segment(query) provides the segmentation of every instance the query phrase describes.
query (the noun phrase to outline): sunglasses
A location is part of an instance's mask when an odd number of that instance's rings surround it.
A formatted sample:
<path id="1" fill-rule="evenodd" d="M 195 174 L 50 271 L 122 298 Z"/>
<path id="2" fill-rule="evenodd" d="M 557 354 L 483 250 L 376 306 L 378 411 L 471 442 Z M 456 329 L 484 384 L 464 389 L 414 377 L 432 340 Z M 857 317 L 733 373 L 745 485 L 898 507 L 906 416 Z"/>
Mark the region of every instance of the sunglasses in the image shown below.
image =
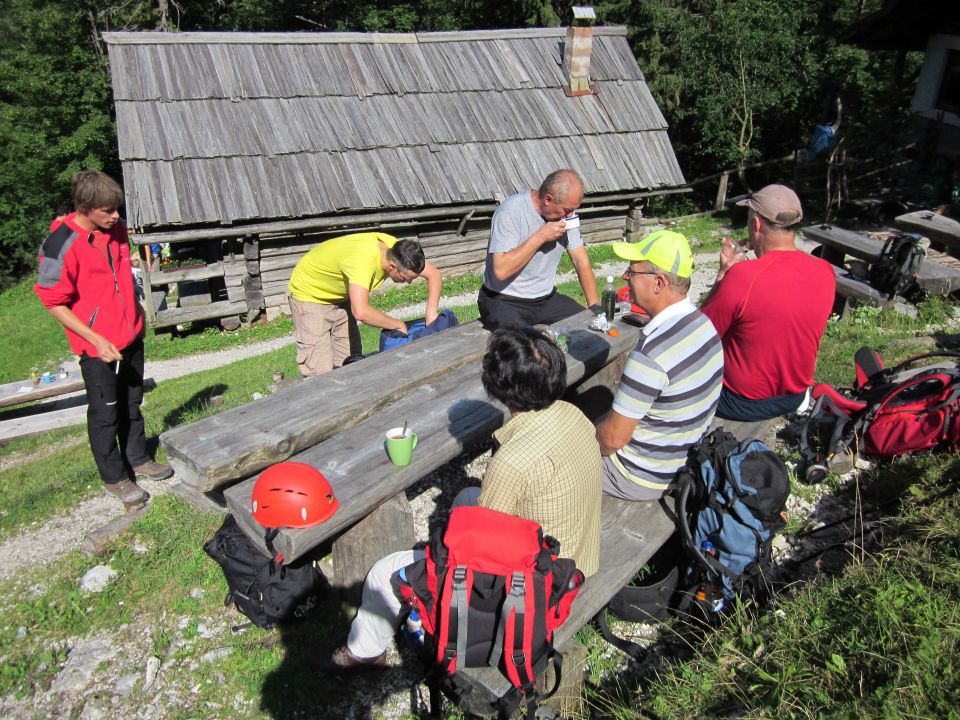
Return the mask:
<path id="1" fill-rule="evenodd" d="M 635 275 L 655 275 L 659 274 L 658 271 L 636 271 L 629 269 L 627 269 L 622 276 L 624 279 L 628 280 Z"/>

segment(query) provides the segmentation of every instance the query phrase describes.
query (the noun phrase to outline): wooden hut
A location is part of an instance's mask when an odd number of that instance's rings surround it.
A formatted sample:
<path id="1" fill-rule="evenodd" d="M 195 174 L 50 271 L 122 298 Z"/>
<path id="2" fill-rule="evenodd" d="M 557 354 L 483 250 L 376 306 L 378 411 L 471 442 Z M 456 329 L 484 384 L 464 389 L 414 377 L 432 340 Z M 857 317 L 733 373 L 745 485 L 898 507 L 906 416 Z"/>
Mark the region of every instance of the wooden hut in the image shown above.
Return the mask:
<path id="1" fill-rule="evenodd" d="M 146 274 L 148 315 L 156 328 L 204 318 L 247 319 L 265 310 L 268 319 L 288 310 L 284 291 L 293 267 L 304 252 L 328 237 L 371 229 L 420 240 L 428 258 L 446 274 L 476 269 L 484 262 L 490 218 L 499 200 L 536 184 L 553 169 L 572 166 L 584 179 L 586 198 L 580 215 L 587 242 L 613 241 L 636 229 L 641 198 L 670 191 L 684 182 L 663 119 L 630 49 L 624 27 L 573 27 L 514 30 L 403 34 L 357 33 L 104 33 L 109 53 L 126 198 L 126 219 L 138 244 L 169 242 L 175 256 L 197 260 L 197 265 Z"/>

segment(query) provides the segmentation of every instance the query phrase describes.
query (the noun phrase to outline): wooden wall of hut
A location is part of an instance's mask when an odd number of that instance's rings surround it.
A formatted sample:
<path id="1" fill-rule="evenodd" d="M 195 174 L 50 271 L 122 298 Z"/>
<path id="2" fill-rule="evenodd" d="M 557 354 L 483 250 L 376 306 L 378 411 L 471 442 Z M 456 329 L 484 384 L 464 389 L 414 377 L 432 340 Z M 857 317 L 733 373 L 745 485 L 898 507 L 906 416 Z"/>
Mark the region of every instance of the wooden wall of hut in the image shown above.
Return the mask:
<path id="1" fill-rule="evenodd" d="M 356 232 L 380 231 L 402 238 L 416 239 L 422 244 L 427 258 L 446 276 L 481 270 L 484 263 L 490 228 L 491 213 L 478 213 L 461 217 L 433 220 L 414 220 L 313 231 L 268 233 L 224 239 L 189 240 L 189 245 L 171 239 L 172 255 L 187 253 L 207 263 L 198 267 L 178 267 L 160 272 L 144 273 L 147 315 L 155 328 L 160 329 L 198 320 L 219 320 L 225 328 L 239 327 L 241 315 L 250 323 L 263 311 L 270 320 L 289 312 L 286 296 L 287 285 L 293 268 L 305 253 L 326 239 Z M 593 244 L 619 240 L 641 229 L 640 209 L 624 205 L 581 208 L 581 230 L 586 243 Z M 152 242 L 148 233 L 134 236 L 134 244 L 143 245 Z"/>
<path id="2" fill-rule="evenodd" d="M 265 311 L 268 319 L 273 319 L 282 314 L 289 314 L 286 296 L 287 285 L 293 268 L 304 254 L 324 240 L 353 232 L 380 231 L 399 237 L 418 240 L 423 247 L 426 258 L 446 276 L 481 270 L 484 264 L 490 229 L 490 216 L 473 216 L 465 222 L 459 219 L 427 223 L 388 225 L 308 233 L 264 235 L 260 236 L 260 253 L 259 270 Z M 586 243 L 593 244 L 623 239 L 627 224 L 626 208 L 621 208 L 618 213 L 587 213 L 581 215 L 581 230 Z"/>

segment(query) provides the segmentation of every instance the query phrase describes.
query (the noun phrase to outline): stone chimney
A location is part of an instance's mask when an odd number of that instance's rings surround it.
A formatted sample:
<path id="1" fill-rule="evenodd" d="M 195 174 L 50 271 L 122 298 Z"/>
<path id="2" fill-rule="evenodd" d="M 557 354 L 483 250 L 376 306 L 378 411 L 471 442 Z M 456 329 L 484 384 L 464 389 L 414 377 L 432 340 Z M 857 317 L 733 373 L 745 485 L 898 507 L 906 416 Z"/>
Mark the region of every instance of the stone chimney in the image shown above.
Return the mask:
<path id="1" fill-rule="evenodd" d="M 590 67 L 592 48 L 593 29 L 590 24 L 596 17 L 593 7 L 573 6 L 573 22 L 567 31 L 564 51 L 563 68 L 565 83 L 564 90 L 567 96 L 576 96 L 594 93 L 596 87 L 591 85 L 590 76 Z"/>

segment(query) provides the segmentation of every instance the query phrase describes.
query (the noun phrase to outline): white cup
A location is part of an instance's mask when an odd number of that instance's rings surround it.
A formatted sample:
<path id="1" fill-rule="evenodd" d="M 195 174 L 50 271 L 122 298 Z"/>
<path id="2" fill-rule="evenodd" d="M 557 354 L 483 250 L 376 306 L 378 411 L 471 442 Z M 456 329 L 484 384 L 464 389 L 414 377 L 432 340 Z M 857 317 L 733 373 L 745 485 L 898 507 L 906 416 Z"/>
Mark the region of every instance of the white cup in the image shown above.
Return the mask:
<path id="1" fill-rule="evenodd" d="M 577 214 L 573 214 L 568 217 L 564 218 L 565 225 L 565 229 L 568 231 L 580 228 L 580 219 Z"/>

